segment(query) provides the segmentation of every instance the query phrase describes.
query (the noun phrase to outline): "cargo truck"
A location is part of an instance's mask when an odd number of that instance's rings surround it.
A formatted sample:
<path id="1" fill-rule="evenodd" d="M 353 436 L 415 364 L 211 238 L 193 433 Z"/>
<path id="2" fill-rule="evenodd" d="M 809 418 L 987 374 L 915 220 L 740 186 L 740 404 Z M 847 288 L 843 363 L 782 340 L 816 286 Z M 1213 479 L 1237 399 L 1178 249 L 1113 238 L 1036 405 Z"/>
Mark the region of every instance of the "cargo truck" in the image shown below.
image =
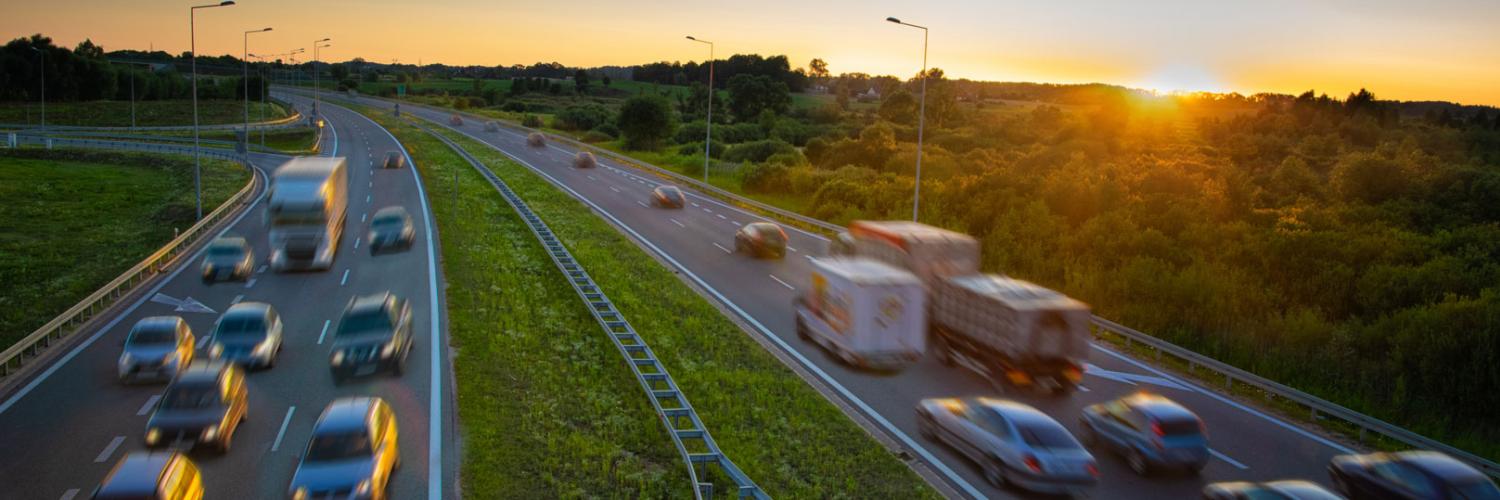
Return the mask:
<path id="1" fill-rule="evenodd" d="M 920 360 L 926 348 L 925 299 L 921 282 L 909 272 L 874 260 L 861 258 L 823 258 L 811 260 L 811 288 L 794 301 L 798 336 L 804 340 L 814 342 L 850 365 L 876 370 L 897 370 Z"/>
<path id="2" fill-rule="evenodd" d="M 855 256 L 875 259 L 910 272 L 922 281 L 926 294 L 929 350 L 943 363 L 971 369 L 996 385 L 1045 388 L 1064 393 L 1073 390 L 1081 379 L 1089 348 L 1090 311 L 1087 305 L 1026 281 L 979 273 L 979 241 L 963 234 L 909 221 L 855 221 L 830 244 L 830 255 Z"/>
<path id="3" fill-rule="evenodd" d="M 298 157 L 289 161 L 277 170 L 272 179 L 267 210 L 272 267 L 278 271 L 305 269 L 310 270 L 325 270 L 331 267 L 341 238 L 346 215 L 348 185 L 346 161 L 341 157 Z"/>

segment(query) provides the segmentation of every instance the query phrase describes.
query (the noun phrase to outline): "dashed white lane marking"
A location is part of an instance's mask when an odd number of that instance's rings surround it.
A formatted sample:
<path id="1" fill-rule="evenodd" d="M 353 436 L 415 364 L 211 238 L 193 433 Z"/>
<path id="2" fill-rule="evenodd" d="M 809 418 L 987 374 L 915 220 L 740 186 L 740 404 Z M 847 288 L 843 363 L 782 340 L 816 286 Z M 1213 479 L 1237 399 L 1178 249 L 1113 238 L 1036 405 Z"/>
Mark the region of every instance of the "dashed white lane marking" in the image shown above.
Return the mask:
<path id="1" fill-rule="evenodd" d="M 284 418 L 281 426 L 271 448 L 273 452 L 277 451 L 285 435 L 287 428 L 295 410 L 296 406 L 290 406 Z"/>
<path id="2" fill-rule="evenodd" d="M 1233 459 L 1228 456 L 1221 453 L 1211 448 L 1208 450 L 1213 456 L 1220 459 L 1241 470 L 1245 470 L 1249 468 L 1248 466 Z"/>
<path id="3" fill-rule="evenodd" d="M 668 219 L 672 222 L 680 227 L 686 228 L 685 227 L 685 225 L 675 219 Z"/>
<path id="4" fill-rule="evenodd" d="M 804 255 L 805 258 L 811 262 L 815 259 L 811 256 Z"/>
<path id="5" fill-rule="evenodd" d="M 369 213 L 363 213 L 361 217 L 361 221 L 362 223 L 366 221 L 368 214 Z"/>
<path id="6" fill-rule="evenodd" d="M 372 201 L 372 195 L 367 195 L 367 203 Z"/>
<path id="7" fill-rule="evenodd" d="M 645 203 L 638 200 L 637 199 L 636 203 L 644 208 L 649 208 Z"/>
<path id="8" fill-rule="evenodd" d="M 711 209 L 707 208 L 703 208 L 704 211 L 710 213 L 714 212 Z M 695 205 L 696 207 L 696 204 Z"/>
<path id="9" fill-rule="evenodd" d="M 356 249 L 359 248 L 362 239 L 356 239 L 354 244 L 354 248 Z"/>
<path id="10" fill-rule="evenodd" d="M 263 273 L 267 270 L 268 266 L 266 265 L 262 265 L 257 269 L 256 273 Z"/>
<path id="11" fill-rule="evenodd" d="M 144 405 L 140 408 L 136 414 L 138 416 L 144 416 L 152 409 L 161 398 L 161 394 L 157 394 L 151 396 Z"/>
<path id="12" fill-rule="evenodd" d="M 113 452 L 125 441 L 125 436 L 115 436 L 99 455 L 95 458 L 94 463 L 102 463 L 109 459 Z"/>
<path id="13" fill-rule="evenodd" d="M 1079 391 L 1084 392 L 1088 392 L 1092 391 L 1087 387 L 1082 385 L 1079 385 L 1075 386 Z"/>
<path id="14" fill-rule="evenodd" d="M 741 224 L 737 221 L 733 220 L 728 220 L 728 222 L 732 224 L 733 225 L 738 226 Z"/>
<path id="15" fill-rule="evenodd" d="M 587 175 L 587 178 L 591 180 L 596 180 L 596 178 L 595 177 L 591 175 Z"/>
<path id="16" fill-rule="evenodd" d="M 72 500 L 79 494 L 80 490 L 76 488 L 66 490 L 60 498 L 60 500 Z"/>
<path id="17" fill-rule="evenodd" d="M 610 186 L 609 189 L 616 193 L 620 193 L 620 190 L 614 187 L 615 186 Z"/>
<path id="18" fill-rule="evenodd" d="M 321 345 L 324 341 L 327 332 L 331 322 L 331 320 L 325 320 L 321 331 L 317 341 L 317 344 Z"/>
<path id="19" fill-rule="evenodd" d="M 717 217 L 723 220 L 727 220 L 727 219 L 724 215 L 720 214 L 716 214 Z"/>
<path id="20" fill-rule="evenodd" d="M 231 305 L 237 304 L 242 300 L 244 296 L 243 294 L 239 294 L 234 297 L 231 302 Z"/>
<path id="21" fill-rule="evenodd" d="M 258 280 L 255 278 L 251 278 L 245 282 L 244 288 L 252 288 Z"/>
<path id="22" fill-rule="evenodd" d="M 784 286 L 790 290 L 795 290 L 795 288 L 791 285 L 773 275 L 767 275 L 778 283 Z"/>
<path id="23" fill-rule="evenodd" d="M 700 207 L 700 205 L 699 204 L 695 202 L 691 202 L 692 206 L 695 207 Z"/>
<path id="24" fill-rule="evenodd" d="M 347 282 L 350 273 L 350 269 L 346 269 L 343 274 L 343 275 L 341 279 L 340 286 L 345 286 Z"/>
<path id="25" fill-rule="evenodd" d="M 726 253 L 732 253 L 730 250 L 722 246 L 715 242 L 712 244 L 715 246 Z"/>
<path id="26" fill-rule="evenodd" d="M 787 249 L 792 252 L 798 252 L 798 250 L 796 248 L 789 246 L 788 245 Z"/>

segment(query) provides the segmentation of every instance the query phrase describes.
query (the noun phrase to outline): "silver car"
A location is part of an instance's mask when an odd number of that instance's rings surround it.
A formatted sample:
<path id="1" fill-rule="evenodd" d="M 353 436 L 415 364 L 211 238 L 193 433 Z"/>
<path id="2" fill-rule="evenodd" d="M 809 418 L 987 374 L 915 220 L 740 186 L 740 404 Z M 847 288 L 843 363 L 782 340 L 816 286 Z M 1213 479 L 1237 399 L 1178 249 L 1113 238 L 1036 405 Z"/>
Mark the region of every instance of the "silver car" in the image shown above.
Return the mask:
<path id="1" fill-rule="evenodd" d="M 1078 494 L 1098 484 L 1099 473 L 1095 459 L 1061 424 L 1034 408 L 1017 402 L 988 398 L 923 399 L 916 408 L 919 430 L 928 439 L 945 443 L 979 465 L 987 481 L 998 488 L 1007 483 L 1023 489 L 1046 494 Z"/>
<path id="2" fill-rule="evenodd" d="M 254 261 L 254 253 L 247 241 L 241 237 L 219 237 L 209 243 L 201 266 L 202 274 L 202 280 L 206 283 L 211 283 L 219 281 L 244 281 L 251 275 Z"/>
<path id="3" fill-rule="evenodd" d="M 227 309 L 217 321 L 208 346 L 209 354 L 213 359 L 236 363 L 248 369 L 267 369 L 273 367 L 283 344 L 283 325 L 278 313 L 269 304 L 258 302 L 240 302 Z"/>
<path id="4" fill-rule="evenodd" d="M 125 341 L 123 350 L 117 362 L 118 378 L 123 382 L 153 381 L 158 382 L 169 381 L 192 361 L 194 356 L 195 340 L 190 328 L 180 316 L 157 316 L 142 319 L 133 326 Z"/>
<path id="5" fill-rule="evenodd" d="M 402 206 L 390 206 L 378 210 L 372 217 L 367 241 L 368 249 L 372 255 L 389 251 L 401 251 L 410 249 L 414 240 L 414 228 L 412 218 Z"/>

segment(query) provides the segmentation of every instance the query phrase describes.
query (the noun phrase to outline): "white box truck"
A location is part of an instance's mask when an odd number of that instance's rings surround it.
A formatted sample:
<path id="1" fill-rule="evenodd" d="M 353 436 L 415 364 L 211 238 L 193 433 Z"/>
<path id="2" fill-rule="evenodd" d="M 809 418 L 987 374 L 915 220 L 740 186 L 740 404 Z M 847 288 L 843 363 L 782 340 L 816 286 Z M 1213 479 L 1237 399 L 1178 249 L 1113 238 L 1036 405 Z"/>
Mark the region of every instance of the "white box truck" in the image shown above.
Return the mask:
<path id="1" fill-rule="evenodd" d="M 289 161 L 276 171 L 272 178 L 267 211 L 271 252 L 271 266 L 278 271 L 302 269 L 325 270 L 332 266 L 341 238 L 346 217 L 348 185 L 346 159 L 341 157 L 297 157 Z"/>
<path id="2" fill-rule="evenodd" d="M 922 283 L 909 272 L 871 259 L 855 258 L 823 258 L 811 260 L 811 288 L 794 301 L 797 331 L 802 339 L 814 342 L 850 365 L 876 370 L 895 370 L 920 360 L 926 348 L 926 308 Z"/>
<path id="3" fill-rule="evenodd" d="M 1090 308 L 1085 304 L 1056 292 L 1025 281 L 994 275 L 976 274 L 943 279 L 931 290 L 929 305 L 931 334 L 935 356 L 945 365 L 958 365 L 974 371 L 997 385 L 1002 382 L 1021 387 L 1047 388 L 1060 393 L 1071 392 L 1081 380 L 1090 345 Z"/>

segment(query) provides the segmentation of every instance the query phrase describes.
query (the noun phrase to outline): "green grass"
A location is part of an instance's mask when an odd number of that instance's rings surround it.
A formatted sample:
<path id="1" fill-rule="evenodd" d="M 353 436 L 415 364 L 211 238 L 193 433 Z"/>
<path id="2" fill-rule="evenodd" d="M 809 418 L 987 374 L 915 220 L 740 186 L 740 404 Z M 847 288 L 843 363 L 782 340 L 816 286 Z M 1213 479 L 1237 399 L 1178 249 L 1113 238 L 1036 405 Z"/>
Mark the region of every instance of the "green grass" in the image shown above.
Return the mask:
<path id="1" fill-rule="evenodd" d="M 483 178 L 436 139 L 385 114 L 362 110 L 387 127 L 410 149 L 428 190 L 441 238 L 452 344 L 457 353 L 454 367 L 464 436 L 463 489 L 482 497 L 686 497 L 691 493 L 684 467 L 624 361 L 518 217 Z M 453 136 L 507 182 L 543 218 L 663 360 L 726 453 L 771 495 L 786 498 L 929 498 L 937 496 L 921 479 L 680 280 L 582 205 L 488 147 Z"/>
<path id="2" fill-rule="evenodd" d="M 46 108 L 48 126 L 96 126 L 127 127 L 131 125 L 131 103 L 127 101 L 93 101 L 89 102 L 48 102 Z M 180 126 L 192 124 L 192 106 L 190 100 L 171 100 L 167 101 L 137 101 L 136 106 L 137 126 Z M 244 118 L 244 102 L 236 100 L 199 100 L 199 122 L 203 125 L 242 123 Z M 41 117 L 40 102 L 5 102 L 0 104 L 0 123 L 39 125 Z M 288 116 L 290 111 L 275 103 L 251 102 L 250 117 L 258 122 L 264 110 L 265 119 L 270 120 Z"/>
<path id="3" fill-rule="evenodd" d="M 192 161 L 187 157 L 60 150 L 0 150 L 0 199 L 7 200 L 0 204 L 0 345 L 7 348 L 173 239 L 175 230 L 185 230 L 195 222 Z M 249 173 L 231 161 L 203 160 L 205 212 L 209 211 L 244 186 Z"/>

